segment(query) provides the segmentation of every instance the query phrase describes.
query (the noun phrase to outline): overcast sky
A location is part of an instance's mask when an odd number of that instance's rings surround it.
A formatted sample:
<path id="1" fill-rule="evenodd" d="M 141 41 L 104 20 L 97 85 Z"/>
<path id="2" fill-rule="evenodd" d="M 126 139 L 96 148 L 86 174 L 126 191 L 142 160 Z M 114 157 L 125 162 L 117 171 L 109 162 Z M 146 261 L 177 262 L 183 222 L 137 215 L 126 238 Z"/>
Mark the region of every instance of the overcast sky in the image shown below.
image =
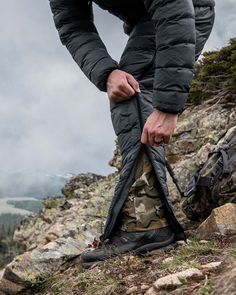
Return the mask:
<path id="1" fill-rule="evenodd" d="M 0 170 L 5 172 L 22 171 L 27 172 L 44 171 L 48 173 L 65 173 L 70 172 L 77 173 L 90 171 L 101 174 L 105 174 L 113 170 L 106 164 L 112 156 L 115 136 L 111 125 L 108 100 L 105 93 L 100 93 L 86 78 L 72 59 L 65 47 L 61 45 L 53 23 L 48 1 L 38 0 L 10 0 L 2 3 L 0 14 L 1 29 L 0 50 Z M 236 36 L 236 0 L 217 0 L 215 27 L 205 49 L 207 50 L 216 49 L 226 44 L 229 38 Z M 100 34 L 113 58 L 118 59 L 125 45 L 127 39 L 122 30 L 122 22 L 95 7 L 95 19 Z"/>

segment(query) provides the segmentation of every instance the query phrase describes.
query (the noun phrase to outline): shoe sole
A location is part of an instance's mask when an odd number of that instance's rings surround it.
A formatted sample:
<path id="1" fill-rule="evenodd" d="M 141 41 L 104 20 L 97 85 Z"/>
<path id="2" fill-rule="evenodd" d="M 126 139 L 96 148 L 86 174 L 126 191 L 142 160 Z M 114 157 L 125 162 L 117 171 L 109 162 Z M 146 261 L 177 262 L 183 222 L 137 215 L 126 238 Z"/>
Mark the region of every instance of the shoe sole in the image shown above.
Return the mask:
<path id="1" fill-rule="evenodd" d="M 169 239 L 163 242 L 161 242 L 151 243 L 140 247 L 132 251 L 132 253 L 137 255 L 140 254 L 144 254 L 151 251 L 160 249 L 164 249 L 165 248 L 171 244 L 175 242 L 175 234 L 173 233 Z"/>

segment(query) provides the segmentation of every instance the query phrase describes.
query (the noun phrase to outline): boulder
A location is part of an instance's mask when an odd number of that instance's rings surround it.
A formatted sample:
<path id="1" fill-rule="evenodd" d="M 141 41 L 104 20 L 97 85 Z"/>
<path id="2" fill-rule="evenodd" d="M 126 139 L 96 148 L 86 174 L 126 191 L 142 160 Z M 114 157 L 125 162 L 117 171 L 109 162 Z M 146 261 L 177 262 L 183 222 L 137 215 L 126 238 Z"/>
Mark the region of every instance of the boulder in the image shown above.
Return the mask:
<path id="1" fill-rule="evenodd" d="M 209 217 L 198 227 L 197 232 L 200 238 L 204 239 L 208 239 L 212 237 L 213 235 L 218 234 L 222 235 L 222 236 L 236 233 L 236 204 L 230 203 L 228 203 L 224 205 L 214 209 Z"/>
<path id="2" fill-rule="evenodd" d="M 114 192 L 116 182 L 118 178 L 118 174 L 112 173 L 105 178 L 91 174 L 81 174 L 77 177 L 73 177 L 65 186 L 63 190 L 66 196 L 58 198 L 49 198 L 43 202 L 47 204 L 46 205 L 43 211 L 39 214 L 33 217 L 26 217 L 18 228 L 14 231 L 14 241 L 24 245 L 27 251 L 42 247 L 48 243 L 59 238 L 66 238 L 70 237 L 79 241 L 81 245 L 81 248 L 85 248 L 94 241 L 93 240 L 101 235 L 101 229 L 104 225 L 110 201 Z M 50 218 L 51 222 L 47 222 Z"/>
<path id="3" fill-rule="evenodd" d="M 82 251 L 79 243 L 75 240 L 71 238 L 60 238 L 55 241 L 51 242 L 44 246 L 39 249 L 36 249 L 32 251 L 26 252 L 21 255 L 17 256 L 11 263 L 7 265 L 0 278 L 0 291 L 9 294 L 16 294 L 25 288 L 27 288 L 36 283 L 40 280 L 49 276 L 62 269 L 64 264 L 69 260 L 78 256 Z"/>
<path id="4" fill-rule="evenodd" d="M 15 283 L 6 279 L 3 277 L 4 273 L 4 269 L 0 274 L 0 295 L 18 294 L 20 292 L 23 290 L 24 290 L 25 286 L 18 284 Z"/>

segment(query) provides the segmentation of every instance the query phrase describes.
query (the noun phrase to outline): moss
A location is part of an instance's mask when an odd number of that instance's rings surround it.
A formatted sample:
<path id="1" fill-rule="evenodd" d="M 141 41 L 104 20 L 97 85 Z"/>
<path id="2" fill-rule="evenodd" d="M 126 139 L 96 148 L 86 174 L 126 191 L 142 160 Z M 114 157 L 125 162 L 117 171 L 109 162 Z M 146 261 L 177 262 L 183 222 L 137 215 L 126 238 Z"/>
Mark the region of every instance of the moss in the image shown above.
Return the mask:
<path id="1" fill-rule="evenodd" d="M 59 208 L 59 207 L 63 202 L 64 198 L 60 197 L 61 198 L 55 198 L 51 197 L 53 198 L 48 198 L 43 200 L 43 204 L 47 210 L 48 209 Z"/>
<path id="2" fill-rule="evenodd" d="M 26 280 L 27 281 L 31 283 L 33 285 L 37 284 L 38 283 L 38 279 L 37 274 L 32 272 L 33 271 L 28 270 L 24 270 L 26 271 L 22 272 L 22 278 L 23 276 Z"/>

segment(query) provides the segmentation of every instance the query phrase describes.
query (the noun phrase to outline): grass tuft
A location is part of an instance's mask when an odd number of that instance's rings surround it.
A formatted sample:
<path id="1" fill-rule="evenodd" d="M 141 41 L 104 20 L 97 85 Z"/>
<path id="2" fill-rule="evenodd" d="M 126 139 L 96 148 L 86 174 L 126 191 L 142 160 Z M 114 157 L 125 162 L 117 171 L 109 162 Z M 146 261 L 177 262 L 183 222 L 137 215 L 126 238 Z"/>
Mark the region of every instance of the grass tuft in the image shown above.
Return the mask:
<path id="1" fill-rule="evenodd" d="M 229 252 L 230 256 L 234 258 L 235 260 L 236 258 L 236 245 L 234 245 L 229 248 Z"/>

